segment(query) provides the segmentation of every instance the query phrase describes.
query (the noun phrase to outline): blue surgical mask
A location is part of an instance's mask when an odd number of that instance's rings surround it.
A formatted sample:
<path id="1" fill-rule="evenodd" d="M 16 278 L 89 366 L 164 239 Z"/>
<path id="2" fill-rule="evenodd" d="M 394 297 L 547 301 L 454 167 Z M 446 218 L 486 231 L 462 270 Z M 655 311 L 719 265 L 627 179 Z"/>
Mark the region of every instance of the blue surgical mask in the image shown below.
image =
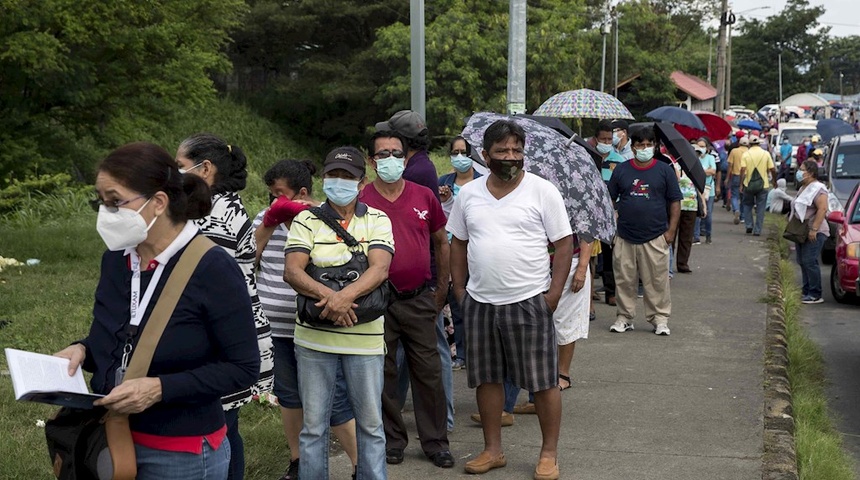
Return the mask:
<path id="1" fill-rule="evenodd" d="M 355 180 L 338 178 L 323 178 L 323 190 L 328 200 L 339 206 L 344 206 L 348 205 L 355 200 L 358 195 L 358 189 L 359 181 Z"/>
<path id="2" fill-rule="evenodd" d="M 614 145 L 614 146 L 619 144 L 621 140 L 621 138 L 618 134 L 614 133 L 613 132 L 612 145 Z"/>
<path id="3" fill-rule="evenodd" d="M 641 162 L 648 162 L 653 158 L 654 154 L 654 147 L 648 147 L 646 148 L 638 149 L 635 154 L 637 160 Z"/>
<path id="4" fill-rule="evenodd" d="M 796 179 L 797 183 L 801 183 L 803 179 L 803 171 L 797 170 L 796 173 Z"/>
<path id="5" fill-rule="evenodd" d="M 394 183 L 400 180 L 405 169 L 405 162 L 403 158 L 397 158 L 393 156 L 390 156 L 386 158 L 376 160 L 377 168 L 377 174 L 385 183 Z"/>
<path id="6" fill-rule="evenodd" d="M 458 154 L 458 155 L 450 157 L 452 165 L 456 171 L 463 173 L 468 171 L 472 166 L 472 159 L 462 154 Z"/>
<path id="7" fill-rule="evenodd" d="M 596 146 L 597 151 L 602 154 L 605 155 L 609 153 L 613 150 L 613 146 L 609 144 L 599 143 Z"/>

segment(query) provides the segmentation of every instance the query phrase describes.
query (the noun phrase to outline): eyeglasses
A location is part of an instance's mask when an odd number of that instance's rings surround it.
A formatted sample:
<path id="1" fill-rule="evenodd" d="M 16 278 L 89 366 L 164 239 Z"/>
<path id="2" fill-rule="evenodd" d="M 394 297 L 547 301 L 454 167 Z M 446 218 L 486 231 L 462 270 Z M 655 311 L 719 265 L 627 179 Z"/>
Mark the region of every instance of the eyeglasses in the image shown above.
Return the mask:
<path id="1" fill-rule="evenodd" d="M 398 158 L 404 158 L 406 153 L 401 150 L 382 150 L 373 154 L 373 158 L 387 158 L 391 156 Z"/>
<path id="2" fill-rule="evenodd" d="M 105 201 L 99 197 L 99 198 L 92 199 L 88 202 L 92 209 L 96 212 L 100 211 L 100 206 L 104 205 L 107 211 L 112 213 L 116 213 L 119 208 L 129 203 L 141 198 L 149 198 L 148 196 L 143 194 L 128 200 L 119 200 Z"/>

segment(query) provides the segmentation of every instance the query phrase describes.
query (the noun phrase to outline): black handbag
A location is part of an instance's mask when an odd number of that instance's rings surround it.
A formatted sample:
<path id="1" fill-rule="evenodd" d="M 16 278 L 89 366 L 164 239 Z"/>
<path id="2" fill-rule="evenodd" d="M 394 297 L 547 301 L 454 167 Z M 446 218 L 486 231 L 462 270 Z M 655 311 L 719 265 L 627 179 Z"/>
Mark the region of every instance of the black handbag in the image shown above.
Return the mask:
<path id="1" fill-rule="evenodd" d="M 338 221 L 329 215 L 319 207 L 313 207 L 308 210 L 331 228 L 344 242 L 349 248 L 352 255 L 349 261 L 344 265 L 328 267 L 319 267 L 310 262 L 305 269 L 306 273 L 315 281 L 320 283 L 335 291 L 339 291 L 348 285 L 358 280 L 369 267 L 369 262 L 358 241 L 342 227 Z M 369 293 L 356 299 L 354 303 L 358 305 L 354 310 L 359 324 L 374 321 L 384 314 L 388 307 L 390 294 L 389 282 L 385 281 Z M 322 308 L 316 306 L 318 300 L 299 293 L 296 298 L 297 304 L 297 319 L 299 323 L 315 327 L 338 327 L 330 319 L 321 318 Z"/>
<path id="2" fill-rule="evenodd" d="M 807 241 L 810 230 L 810 219 L 803 221 L 799 220 L 796 216 L 793 215 L 787 224 L 782 237 L 797 244 L 802 244 Z"/>
<path id="3" fill-rule="evenodd" d="M 137 474 L 135 451 L 127 416 L 108 411 L 102 407 L 83 409 L 62 407 L 54 418 L 47 421 L 45 427 L 46 440 L 55 478 L 63 480 L 134 480 Z M 155 349 L 183 291 L 203 255 L 216 244 L 199 234 L 188 246 L 170 276 L 143 330 L 123 380 L 146 377 Z"/>

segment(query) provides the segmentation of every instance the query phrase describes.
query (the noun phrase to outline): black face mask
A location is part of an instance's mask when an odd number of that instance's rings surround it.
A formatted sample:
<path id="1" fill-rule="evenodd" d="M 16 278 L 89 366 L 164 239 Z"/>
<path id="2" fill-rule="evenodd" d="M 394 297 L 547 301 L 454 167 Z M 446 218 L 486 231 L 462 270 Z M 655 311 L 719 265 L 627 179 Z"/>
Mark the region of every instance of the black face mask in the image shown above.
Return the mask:
<path id="1" fill-rule="evenodd" d="M 491 172 L 502 181 L 509 182 L 518 177 L 520 172 L 523 170 L 524 160 L 502 160 L 489 158 L 488 167 Z"/>

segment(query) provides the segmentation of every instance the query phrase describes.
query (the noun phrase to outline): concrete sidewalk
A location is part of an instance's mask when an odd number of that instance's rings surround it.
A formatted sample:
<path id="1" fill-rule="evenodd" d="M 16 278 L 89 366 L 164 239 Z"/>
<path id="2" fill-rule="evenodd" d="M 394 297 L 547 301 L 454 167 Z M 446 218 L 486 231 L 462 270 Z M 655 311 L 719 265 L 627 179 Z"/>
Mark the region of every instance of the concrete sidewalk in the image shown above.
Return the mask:
<path id="1" fill-rule="evenodd" d="M 715 213 L 713 244 L 694 246 L 690 261 L 693 274 L 677 274 L 672 282 L 673 315 L 669 323 L 672 335 L 658 338 L 644 318 L 639 299 L 635 330 L 621 334 L 607 331 L 615 317 L 615 309 L 601 303 L 596 305 L 597 320 L 591 323 L 590 338 L 578 342 L 572 369 L 573 388 L 563 392 L 563 420 L 559 457 L 561 479 L 760 479 L 763 447 L 763 361 L 766 305 L 762 300 L 766 293 L 765 273 L 768 256 L 764 237 L 745 236 L 743 225 L 733 226 L 731 214 L 719 208 Z M 477 411 L 473 390 L 467 388 L 465 371 L 455 372 L 456 427 L 449 437 L 457 465 L 452 469 L 438 469 L 425 459 L 415 438 L 414 417 L 406 413 L 411 440 L 403 464 L 389 466 L 389 478 L 396 480 L 473 478 L 500 479 L 531 479 L 538 458 L 541 436 L 536 415 L 516 415 L 515 424 L 502 430 L 508 465 L 480 476 L 464 474 L 463 465 L 483 449 L 482 428 L 471 422 L 468 415 Z M 332 479 L 349 478 L 348 460 L 342 456 L 331 459 Z"/>

